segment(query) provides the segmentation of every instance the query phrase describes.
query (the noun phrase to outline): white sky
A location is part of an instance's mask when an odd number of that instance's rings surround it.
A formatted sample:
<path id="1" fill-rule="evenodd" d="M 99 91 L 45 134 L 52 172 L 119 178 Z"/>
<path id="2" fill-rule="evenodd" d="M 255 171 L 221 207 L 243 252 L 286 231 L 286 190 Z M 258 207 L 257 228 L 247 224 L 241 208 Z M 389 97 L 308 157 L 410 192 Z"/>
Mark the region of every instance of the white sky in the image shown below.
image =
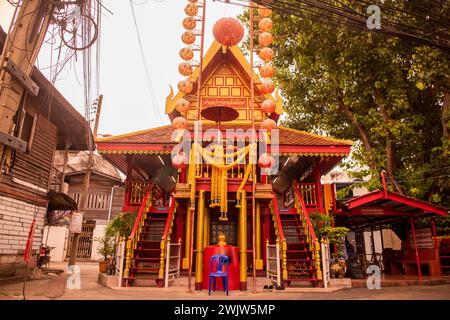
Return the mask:
<path id="1" fill-rule="evenodd" d="M 152 104 L 131 11 L 129 0 L 103 0 L 103 4 L 115 14 L 109 14 L 105 9 L 102 20 L 100 92 L 104 95 L 99 134 L 119 134 L 158 126 L 169 123 L 168 118 L 164 115 L 165 99 L 170 92 L 169 83 L 176 89 L 177 83 L 183 78 L 178 72 L 178 64 L 182 61 L 179 57 L 179 51 L 184 45 L 181 41 L 181 34 L 185 31 L 182 26 L 182 21 L 185 16 L 184 10 L 187 0 L 133 0 L 143 5 L 135 5 L 136 16 L 158 107 L 165 123 L 160 123 L 153 111 Z M 58 89 L 74 107 L 84 115 L 84 105 L 81 62 L 81 53 L 78 58 L 76 74 L 81 83 L 79 83 L 72 68 L 67 67 L 59 76 L 56 85 Z M 209 48 L 213 40 L 212 33 L 212 25 L 220 18 L 226 16 L 235 16 L 242 12 L 242 7 L 207 0 L 207 16 L 205 34 L 205 51 Z M 5 0 L 0 0 L 0 24 L 6 32 L 14 8 Z M 47 45 L 42 50 L 37 63 L 41 69 L 50 64 L 50 49 Z M 42 72 L 48 76 L 47 69 Z M 95 91 L 95 80 L 92 85 Z M 194 59 L 198 59 L 198 52 Z"/>

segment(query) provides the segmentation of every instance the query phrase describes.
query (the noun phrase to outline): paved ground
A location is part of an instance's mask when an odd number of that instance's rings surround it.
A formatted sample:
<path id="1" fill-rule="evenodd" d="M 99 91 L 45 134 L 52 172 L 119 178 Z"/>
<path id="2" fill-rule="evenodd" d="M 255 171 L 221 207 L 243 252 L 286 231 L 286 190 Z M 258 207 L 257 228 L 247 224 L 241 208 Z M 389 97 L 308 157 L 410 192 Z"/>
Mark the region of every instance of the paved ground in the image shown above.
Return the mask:
<path id="1" fill-rule="evenodd" d="M 68 275 L 45 275 L 40 279 L 26 282 L 25 293 L 26 299 L 50 299 L 67 300 L 82 299 L 123 300 L 146 299 L 165 299 L 169 300 L 186 299 L 241 299 L 245 300 L 266 299 L 305 300 L 318 299 L 335 300 L 340 299 L 369 300 L 404 300 L 419 299 L 450 300 L 450 285 L 426 286 L 386 287 L 379 290 L 371 290 L 364 288 L 347 289 L 331 292 L 326 292 L 322 289 L 315 292 L 301 292 L 301 290 L 290 291 L 290 290 L 267 292 L 262 291 L 255 293 L 231 292 L 228 298 L 221 291 L 209 297 L 206 291 L 187 293 L 185 287 L 177 286 L 165 289 L 151 288 L 142 288 L 115 290 L 107 288 L 97 283 L 98 263 L 82 263 L 81 268 L 81 289 L 66 289 Z M 0 299 L 23 299 L 22 291 L 24 283 L 15 283 L 0 286 Z M 59 264 L 53 263 L 52 268 L 66 269 L 66 264 Z"/>

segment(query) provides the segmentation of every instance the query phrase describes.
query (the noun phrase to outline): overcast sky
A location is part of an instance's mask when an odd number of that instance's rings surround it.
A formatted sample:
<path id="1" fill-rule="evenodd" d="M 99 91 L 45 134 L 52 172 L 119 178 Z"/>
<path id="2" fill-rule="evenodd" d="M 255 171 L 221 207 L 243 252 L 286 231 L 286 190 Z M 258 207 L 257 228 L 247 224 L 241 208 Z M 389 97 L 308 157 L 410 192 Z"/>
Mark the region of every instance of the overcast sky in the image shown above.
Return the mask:
<path id="1" fill-rule="evenodd" d="M 178 72 L 178 64 L 182 61 L 177 52 L 184 46 L 180 39 L 183 32 L 182 21 L 185 16 L 184 9 L 188 0 L 134 0 L 136 16 L 157 104 L 163 119 L 163 124 L 159 121 L 152 108 L 152 99 L 149 91 L 129 2 L 128 0 L 103 0 L 103 4 L 112 11 L 112 15 L 105 10 L 102 21 L 100 87 L 104 97 L 99 133 L 106 134 L 118 134 L 144 129 L 170 123 L 164 114 L 165 100 L 170 91 L 169 84 L 175 88 L 182 77 Z M 58 78 L 56 86 L 72 105 L 84 115 L 84 109 L 81 58 L 79 54 L 76 71 L 68 65 Z M 234 5 L 208 0 L 205 45 L 206 51 L 213 41 L 212 28 L 215 21 L 224 16 L 235 16 L 242 12 L 242 8 Z M 5 0 L 0 0 L 0 23 L 3 29 L 7 29 L 14 8 Z M 47 44 L 43 49 L 39 57 L 38 65 L 48 77 L 48 69 L 44 68 L 50 64 L 50 48 Z"/>

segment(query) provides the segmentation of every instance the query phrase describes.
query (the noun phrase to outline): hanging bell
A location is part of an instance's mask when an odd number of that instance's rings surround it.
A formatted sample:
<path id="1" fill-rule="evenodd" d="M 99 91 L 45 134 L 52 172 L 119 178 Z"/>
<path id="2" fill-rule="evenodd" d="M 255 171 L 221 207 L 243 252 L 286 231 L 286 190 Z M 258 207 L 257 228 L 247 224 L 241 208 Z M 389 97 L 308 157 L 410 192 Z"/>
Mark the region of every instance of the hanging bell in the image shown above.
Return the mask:
<path id="1" fill-rule="evenodd" d="M 235 208 L 236 206 L 236 208 L 240 208 L 241 207 L 240 200 L 241 199 L 237 199 L 236 202 Z"/>

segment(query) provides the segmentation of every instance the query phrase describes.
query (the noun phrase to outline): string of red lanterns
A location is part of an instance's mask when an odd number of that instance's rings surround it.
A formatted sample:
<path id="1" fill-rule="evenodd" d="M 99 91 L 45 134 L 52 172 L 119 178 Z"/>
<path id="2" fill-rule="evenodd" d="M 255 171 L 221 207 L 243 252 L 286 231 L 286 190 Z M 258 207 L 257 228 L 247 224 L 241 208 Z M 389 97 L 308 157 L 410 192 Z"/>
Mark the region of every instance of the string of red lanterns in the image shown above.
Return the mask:
<path id="1" fill-rule="evenodd" d="M 260 46 L 259 58 L 265 63 L 259 67 L 260 75 L 263 79 L 259 90 L 264 94 L 271 94 L 275 91 L 275 86 L 272 78 L 275 72 L 274 68 L 270 63 L 274 57 L 274 51 L 270 46 L 273 42 L 273 37 L 270 31 L 272 30 L 273 22 L 271 18 L 272 14 L 272 10 L 263 6 L 259 6 L 257 11 L 260 18 L 258 25 L 260 33 L 258 37 L 258 42 Z M 269 132 L 277 126 L 276 122 L 270 118 L 271 114 L 275 111 L 276 107 L 275 103 L 272 99 L 268 98 L 262 102 L 261 107 L 262 112 L 268 116 L 261 124 L 261 128 L 265 129 Z"/>
<path id="2" fill-rule="evenodd" d="M 197 27 L 197 16 L 199 9 L 198 0 L 189 0 L 184 10 L 187 16 L 183 19 L 182 24 L 183 27 L 186 31 L 182 33 L 181 40 L 186 46 L 179 51 L 179 56 L 184 61 L 179 64 L 178 69 L 179 73 L 186 78 L 178 83 L 178 90 L 185 95 L 190 94 L 193 90 L 193 83 L 189 77 L 193 74 L 192 60 L 194 57 L 194 53 L 192 46 L 196 40 L 195 28 Z M 186 116 L 191 104 L 185 97 L 183 97 L 175 101 L 175 110 L 181 114 L 172 120 L 172 127 L 181 133 L 188 128 L 188 123 Z M 172 157 L 172 165 L 179 170 L 187 166 L 188 160 L 187 155 L 181 152 Z"/>
<path id="3" fill-rule="evenodd" d="M 274 57 L 274 51 L 270 46 L 273 42 L 273 37 L 270 31 L 273 26 L 273 22 L 271 18 L 272 14 L 272 10 L 263 6 L 259 6 L 257 11 L 260 18 L 258 25 L 260 32 L 258 39 L 258 43 L 260 46 L 259 57 L 264 63 L 259 68 L 259 72 L 262 79 L 260 90 L 263 94 L 271 94 L 275 91 L 275 86 L 272 79 L 275 73 L 275 70 L 271 63 Z M 266 130 L 270 133 L 271 130 L 277 127 L 276 122 L 270 118 L 271 114 L 275 112 L 276 108 L 276 105 L 273 99 L 267 98 L 262 102 L 261 107 L 262 112 L 269 117 L 262 121 L 261 128 Z M 268 174 L 270 170 L 275 164 L 275 160 L 271 154 L 263 153 L 258 160 L 258 166 Z"/>

